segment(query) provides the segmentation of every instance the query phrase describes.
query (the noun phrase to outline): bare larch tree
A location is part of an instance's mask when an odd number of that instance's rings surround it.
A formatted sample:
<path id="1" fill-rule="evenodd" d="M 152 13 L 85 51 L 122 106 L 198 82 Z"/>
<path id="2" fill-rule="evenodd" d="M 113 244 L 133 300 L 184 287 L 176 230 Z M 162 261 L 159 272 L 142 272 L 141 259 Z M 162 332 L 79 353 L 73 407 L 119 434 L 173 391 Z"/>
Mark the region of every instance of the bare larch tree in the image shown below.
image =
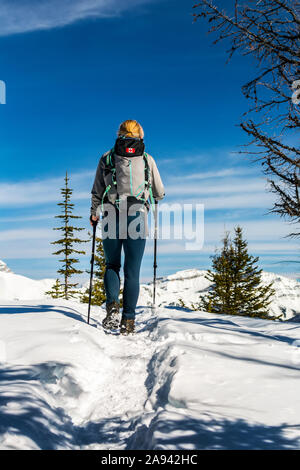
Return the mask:
<path id="1" fill-rule="evenodd" d="M 231 1 L 232 11 L 224 10 L 209 0 L 202 0 L 194 6 L 196 13 L 194 13 L 195 22 L 200 18 L 206 18 L 210 24 L 209 32 L 217 35 L 214 44 L 224 40 L 228 45 L 228 61 L 236 51 L 245 56 L 251 56 L 251 70 L 258 70 L 251 80 L 242 87 L 243 94 L 249 101 L 249 109 L 243 114 L 240 126 L 250 138 L 246 145 L 251 147 L 239 153 L 246 153 L 261 161 L 265 173 L 268 177 L 271 191 L 277 196 L 271 211 L 279 214 L 299 227 L 300 217 L 300 148 L 299 144 L 300 114 L 300 6 L 299 0 L 246 0 L 241 4 L 237 1 Z M 290 236 L 300 237 L 300 231 L 297 227 Z"/>

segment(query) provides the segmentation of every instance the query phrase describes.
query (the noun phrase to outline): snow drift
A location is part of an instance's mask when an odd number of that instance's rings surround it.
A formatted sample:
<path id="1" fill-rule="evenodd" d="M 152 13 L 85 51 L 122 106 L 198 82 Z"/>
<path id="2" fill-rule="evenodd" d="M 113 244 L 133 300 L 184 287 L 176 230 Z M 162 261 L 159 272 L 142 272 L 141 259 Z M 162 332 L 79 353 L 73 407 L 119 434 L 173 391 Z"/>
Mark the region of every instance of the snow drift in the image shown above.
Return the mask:
<path id="1" fill-rule="evenodd" d="M 45 292 L 50 290 L 56 280 L 52 279 L 34 280 L 24 276 L 13 273 L 9 268 L 4 262 L 0 260 L 0 300 L 35 300 L 45 298 Z"/>
<path id="2" fill-rule="evenodd" d="M 52 279 L 37 280 L 33 280 L 24 276 L 19 275 L 9 272 L 4 271 L 0 271 L 0 300 L 33 300 L 45 298 L 45 292 L 51 288 L 55 281 Z"/>

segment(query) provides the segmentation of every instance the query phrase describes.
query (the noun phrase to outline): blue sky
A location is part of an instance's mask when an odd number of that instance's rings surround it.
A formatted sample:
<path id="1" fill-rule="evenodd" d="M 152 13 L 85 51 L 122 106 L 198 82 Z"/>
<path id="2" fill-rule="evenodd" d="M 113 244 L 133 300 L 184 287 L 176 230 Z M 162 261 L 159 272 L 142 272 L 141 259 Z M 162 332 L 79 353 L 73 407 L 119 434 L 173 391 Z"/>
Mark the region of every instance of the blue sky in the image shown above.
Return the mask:
<path id="1" fill-rule="evenodd" d="M 241 92 L 241 86 L 256 72 L 248 58 L 235 57 L 227 66 L 224 45 L 212 46 L 212 37 L 207 35 L 207 25 L 203 22 L 192 23 L 193 1 L 148 0 L 75 0 L 62 2 L 58 0 L 0 0 L 0 79 L 5 81 L 7 88 L 7 105 L 0 105 L 0 139 L 1 161 L 0 186 L 0 257 L 16 272 L 36 278 L 54 277 L 57 263 L 49 243 L 58 234 L 52 231 L 60 187 L 66 170 L 70 173 L 77 214 L 84 216 L 80 224 L 88 229 L 89 195 L 99 156 L 112 146 L 119 123 L 126 119 L 137 119 L 144 127 L 147 150 L 157 160 L 167 191 L 166 202 L 200 202 L 205 204 L 205 243 L 202 251 L 186 252 L 178 241 L 160 243 L 159 274 L 163 275 L 191 267 L 206 269 L 224 231 L 239 223 L 244 227 L 251 253 L 259 255 L 263 269 L 297 276 L 297 245 L 295 241 L 283 238 L 290 232 L 290 226 L 274 215 L 266 214 L 275 197 L 266 191 L 266 183 L 259 166 L 234 153 L 247 139 L 237 125 L 242 114 L 247 108 L 247 103 Z M 149 241 L 142 271 L 143 280 L 151 278 L 152 241 Z M 82 268 L 88 267 L 88 257 L 82 258 Z"/>

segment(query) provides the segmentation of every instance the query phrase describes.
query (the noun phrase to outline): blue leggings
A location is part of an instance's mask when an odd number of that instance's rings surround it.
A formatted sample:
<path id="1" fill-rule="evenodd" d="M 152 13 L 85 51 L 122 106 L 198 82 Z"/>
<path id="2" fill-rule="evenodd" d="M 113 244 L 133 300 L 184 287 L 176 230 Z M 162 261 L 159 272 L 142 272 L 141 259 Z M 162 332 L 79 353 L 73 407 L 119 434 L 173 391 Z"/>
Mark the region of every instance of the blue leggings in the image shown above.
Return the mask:
<path id="1" fill-rule="evenodd" d="M 103 238 L 103 246 L 106 263 L 106 269 L 104 277 L 104 283 L 106 294 L 107 304 L 113 301 L 119 302 L 120 283 L 121 253 L 123 247 L 125 256 L 124 265 L 124 278 L 123 301 L 123 316 L 128 319 L 134 319 L 136 306 L 139 294 L 139 283 L 140 269 L 146 242 L 146 238 L 130 239 L 132 238 L 122 239 L 118 239 Z"/>

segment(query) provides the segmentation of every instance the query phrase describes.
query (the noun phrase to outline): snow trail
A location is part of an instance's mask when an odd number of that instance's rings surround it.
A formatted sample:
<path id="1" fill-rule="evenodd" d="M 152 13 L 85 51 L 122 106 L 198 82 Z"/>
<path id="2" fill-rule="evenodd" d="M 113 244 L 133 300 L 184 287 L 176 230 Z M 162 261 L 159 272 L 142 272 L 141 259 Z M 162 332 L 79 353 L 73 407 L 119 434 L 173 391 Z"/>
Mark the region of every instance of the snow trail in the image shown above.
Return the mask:
<path id="1" fill-rule="evenodd" d="M 70 303 L 58 301 L 53 306 L 18 305 L 1 306 L 1 339 L 5 341 L 7 354 L 6 361 L 1 367 L 2 397 L 1 432 L 9 424 L 8 429 L 0 441 L 0 448 L 66 448 L 113 448 L 122 449 L 136 419 L 141 413 L 147 396 L 144 383 L 147 375 L 147 365 L 153 353 L 154 344 L 151 338 L 151 324 L 154 320 L 150 308 L 140 315 L 140 319 L 137 323 L 137 335 L 130 337 L 117 336 L 105 333 L 101 326 L 104 313 L 103 309 L 92 308 L 92 322 L 97 328 L 87 325 L 78 311 L 78 303 L 70 307 Z M 53 427 L 53 433 L 46 431 L 46 421 Z M 61 440 L 54 438 L 57 430 Z M 80 309 L 83 314 L 84 308 L 81 304 Z"/>

